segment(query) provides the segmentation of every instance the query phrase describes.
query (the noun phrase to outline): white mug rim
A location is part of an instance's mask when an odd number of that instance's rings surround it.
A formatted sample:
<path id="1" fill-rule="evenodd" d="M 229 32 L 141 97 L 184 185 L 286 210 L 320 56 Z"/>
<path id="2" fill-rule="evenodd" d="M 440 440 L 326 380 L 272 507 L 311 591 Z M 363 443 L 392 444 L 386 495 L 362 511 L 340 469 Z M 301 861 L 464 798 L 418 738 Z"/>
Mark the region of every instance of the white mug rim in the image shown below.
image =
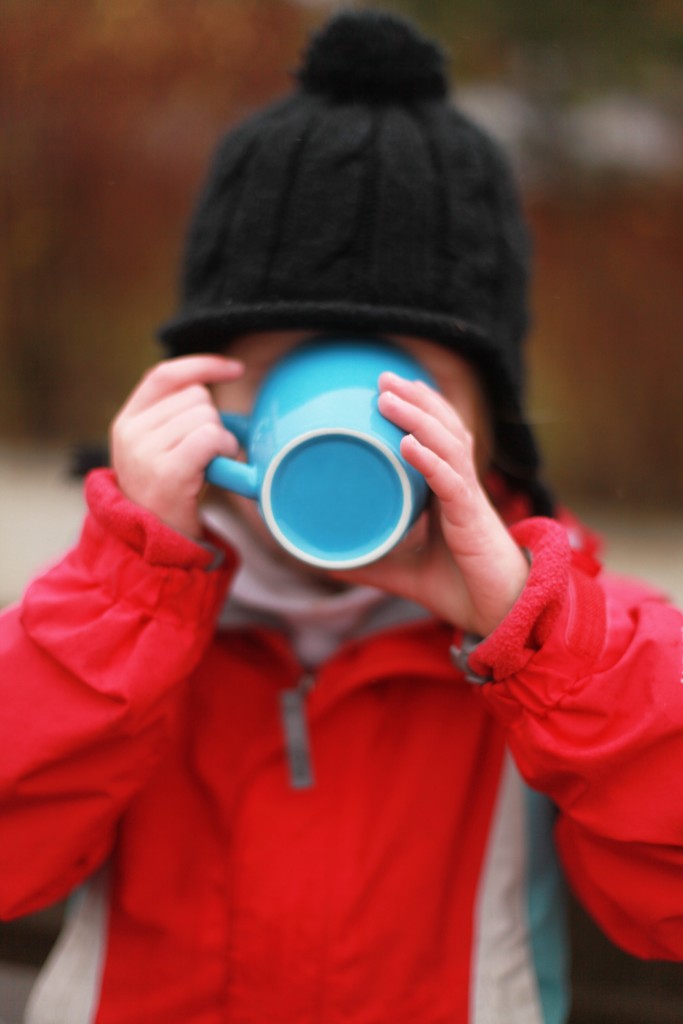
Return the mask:
<path id="1" fill-rule="evenodd" d="M 331 428 L 323 427 L 306 431 L 287 442 L 271 461 L 263 477 L 260 499 L 262 513 L 270 531 L 283 548 L 300 560 L 317 567 L 333 570 L 353 569 L 376 561 L 393 548 L 408 527 L 412 514 L 412 490 L 406 469 L 391 448 L 383 441 L 365 432 L 348 428 Z M 272 483 L 278 467 L 291 451 L 317 437 L 328 437 L 341 435 L 357 438 L 381 451 L 397 473 L 401 486 L 403 505 L 399 520 L 389 536 L 378 546 L 365 554 L 347 559 L 327 559 L 310 553 L 296 545 L 283 533 L 274 516 L 272 505 Z"/>

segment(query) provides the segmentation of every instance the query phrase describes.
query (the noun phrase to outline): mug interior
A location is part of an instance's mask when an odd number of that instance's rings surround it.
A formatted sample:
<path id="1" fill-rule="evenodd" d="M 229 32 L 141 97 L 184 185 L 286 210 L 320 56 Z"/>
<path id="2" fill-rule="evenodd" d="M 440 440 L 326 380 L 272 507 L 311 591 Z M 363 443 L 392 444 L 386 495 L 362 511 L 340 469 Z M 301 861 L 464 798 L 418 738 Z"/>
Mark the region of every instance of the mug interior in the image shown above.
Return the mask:
<path id="1" fill-rule="evenodd" d="M 272 533 L 287 550 L 305 562 L 327 568 L 353 568 L 373 561 L 385 554 L 401 537 L 410 523 L 412 511 L 412 491 L 405 468 L 391 449 L 376 437 L 351 430 L 320 429 L 312 431 L 294 440 L 273 459 L 264 479 L 261 497 L 262 513 Z"/>

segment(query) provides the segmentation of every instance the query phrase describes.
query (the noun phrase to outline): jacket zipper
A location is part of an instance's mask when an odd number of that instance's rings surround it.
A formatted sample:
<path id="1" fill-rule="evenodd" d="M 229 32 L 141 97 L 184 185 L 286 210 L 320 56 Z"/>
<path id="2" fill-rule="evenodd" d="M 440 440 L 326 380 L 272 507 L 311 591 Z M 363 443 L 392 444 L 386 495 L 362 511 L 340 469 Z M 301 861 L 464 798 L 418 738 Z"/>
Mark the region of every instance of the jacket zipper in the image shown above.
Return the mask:
<path id="1" fill-rule="evenodd" d="M 307 789 L 314 785 L 314 776 L 312 763 L 306 702 L 308 694 L 316 683 L 312 674 L 304 674 L 295 687 L 280 690 L 280 708 L 291 787 L 295 789 Z"/>

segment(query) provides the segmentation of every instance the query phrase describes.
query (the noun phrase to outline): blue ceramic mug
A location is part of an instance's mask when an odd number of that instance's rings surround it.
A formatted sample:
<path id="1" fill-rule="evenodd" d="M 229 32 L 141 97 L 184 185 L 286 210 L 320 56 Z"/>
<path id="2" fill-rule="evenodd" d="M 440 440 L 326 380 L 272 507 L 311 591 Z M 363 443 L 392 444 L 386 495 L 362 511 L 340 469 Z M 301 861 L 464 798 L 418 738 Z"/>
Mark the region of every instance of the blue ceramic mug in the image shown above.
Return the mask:
<path id="1" fill-rule="evenodd" d="M 330 569 L 350 569 L 379 559 L 401 540 L 425 506 L 428 490 L 425 478 L 402 458 L 399 446 L 404 433 L 378 412 L 378 376 L 387 369 L 407 378 L 433 382 L 418 362 L 398 347 L 381 339 L 324 338 L 301 344 L 278 361 L 263 380 L 250 415 L 220 414 L 225 426 L 234 433 L 247 453 L 246 463 L 220 456 L 211 461 L 205 473 L 209 482 L 258 501 L 262 515 L 272 535 L 289 552 L 306 563 Z"/>

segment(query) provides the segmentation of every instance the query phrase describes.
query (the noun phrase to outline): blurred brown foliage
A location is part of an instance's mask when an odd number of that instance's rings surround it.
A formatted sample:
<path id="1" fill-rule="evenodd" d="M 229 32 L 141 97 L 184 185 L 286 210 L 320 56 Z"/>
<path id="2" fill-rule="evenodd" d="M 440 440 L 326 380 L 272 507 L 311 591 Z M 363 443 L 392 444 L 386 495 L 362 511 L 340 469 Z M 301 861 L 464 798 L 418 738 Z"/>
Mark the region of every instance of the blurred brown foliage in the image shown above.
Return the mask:
<path id="1" fill-rule="evenodd" d="M 4 0 L 0 13 L 0 113 L 3 141 L 0 157 L 0 436 L 61 442 L 101 439 L 115 410 L 144 367 L 159 356 L 153 332 L 174 310 L 178 257 L 187 216 L 210 152 L 222 128 L 287 88 L 308 30 L 326 15 L 325 7 L 277 0 L 63 0 Z M 532 407 L 557 487 L 576 494 L 681 505 L 683 497 L 683 405 L 679 397 L 683 368 L 683 299 L 679 281 L 683 254 L 683 183 L 622 180 L 572 181 L 565 178 L 553 187 L 529 188 L 526 197 L 537 245 Z M 459 5 L 424 4 L 427 27 L 453 28 L 455 8 L 471 20 L 456 49 L 478 53 L 484 74 L 500 69 L 504 46 L 476 20 L 476 7 L 492 15 L 501 5 L 461 1 Z M 509 24 L 524 26 L 522 0 L 506 6 Z M 659 22 L 671 6 L 658 2 Z M 623 10 L 646 7 L 634 1 Z"/>
<path id="2" fill-rule="evenodd" d="M 287 87 L 305 32 L 305 12 L 279 0 L 206 0 L 168 4 L 162 0 L 71 0 L 59 4 L 36 0 L 4 0 L 0 29 L 0 96 L 3 143 L 0 158 L 2 249 L 0 268 L 0 432 L 12 436 L 99 438 L 120 400 L 143 367 L 159 356 L 151 336 L 157 324 L 172 311 L 180 240 L 193 194 L 216 138 L 224 126 Z"/>
<path id="3" fill-rule="evenodd" d="M 646 507 L 664 506 L 671 512 L 683 512 L 683 402 L 680 395 L 683 376 L 683 182 L 601 181 L 556 193 L 530 195 L 528 202 L 538 267 L 533 296 L 536 324 L 531 340 L 533 374 L 532 407 L 551 469 L 550 477 L 571 495 Z"/>

